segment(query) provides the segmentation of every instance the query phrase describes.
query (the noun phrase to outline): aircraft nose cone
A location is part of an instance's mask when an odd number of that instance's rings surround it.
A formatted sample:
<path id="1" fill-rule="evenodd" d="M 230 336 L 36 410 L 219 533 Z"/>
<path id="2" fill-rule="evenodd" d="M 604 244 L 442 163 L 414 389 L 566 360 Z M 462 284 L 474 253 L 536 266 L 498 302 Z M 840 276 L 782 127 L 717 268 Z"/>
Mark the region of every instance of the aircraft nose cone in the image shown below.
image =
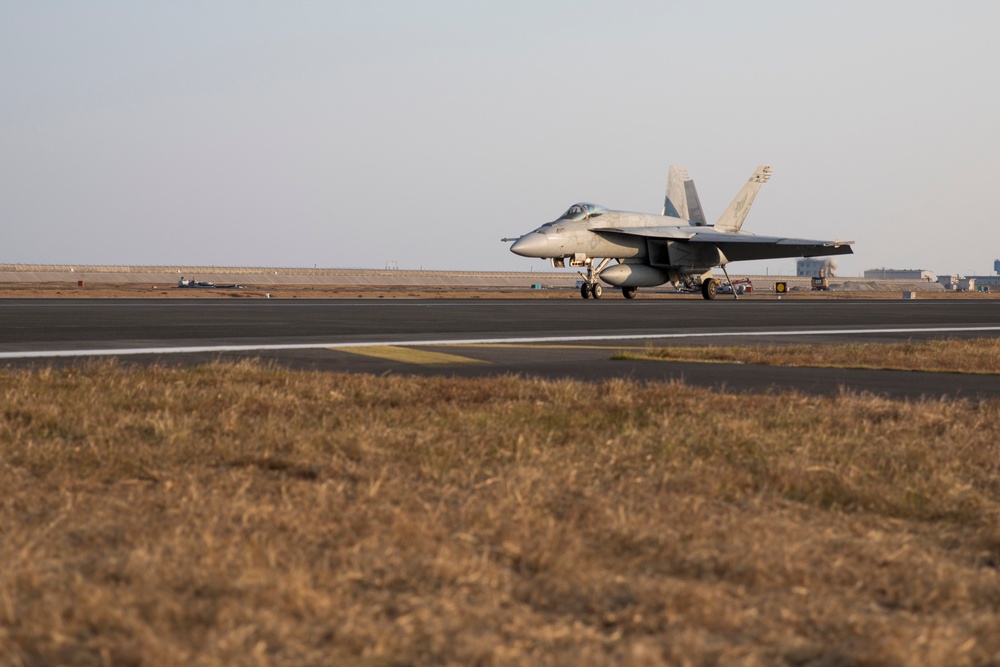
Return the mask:
<path id="1" fill-rule="evenodd" d="M 548 249 L 548 239 L 545 235 L 538 232 L 531 232 L 519 238 L 510 248 L 511 252 L 526 257 L 545 257 Z"/>

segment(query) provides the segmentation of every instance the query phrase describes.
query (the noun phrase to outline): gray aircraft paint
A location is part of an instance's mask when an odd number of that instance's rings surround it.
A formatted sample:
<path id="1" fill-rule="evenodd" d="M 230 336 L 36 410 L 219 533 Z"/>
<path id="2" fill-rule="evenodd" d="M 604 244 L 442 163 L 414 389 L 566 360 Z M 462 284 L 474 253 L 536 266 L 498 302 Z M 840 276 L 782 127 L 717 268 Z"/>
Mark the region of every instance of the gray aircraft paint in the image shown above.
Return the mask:
<path id="1" fill-rule="evenodd" d="M 725 268 L 729 261 L 852 254 L 851 242 L 831 241 L 761 236 L 742 231 L 743 224 L 761 186 L 771 178 L 772 167 L 762 165 L 757 168 L 714 226 L 707 225 L 694 182 L 688 178 L 687 169 L 670 167 L 664 204 L 661 215 L 612 210 L 588 203 L 575 204 L 559 218 L 519 237 L 510 248 L 513 253 L 526 257 L 550 259 L 555 267 L 568 265 L 587 268 L 582 295 L 600 297 L 600 290 L 594 287 L 598 280 L 624 289 L 629 298 L 635 295 L 635 288 L 665 284 L 701 286 L 706 298 L 714 298 L 717 281 L 710 275 L 714 266 Z M 606 266 L 610 260 L 617 260 L 618 266 Z"/>

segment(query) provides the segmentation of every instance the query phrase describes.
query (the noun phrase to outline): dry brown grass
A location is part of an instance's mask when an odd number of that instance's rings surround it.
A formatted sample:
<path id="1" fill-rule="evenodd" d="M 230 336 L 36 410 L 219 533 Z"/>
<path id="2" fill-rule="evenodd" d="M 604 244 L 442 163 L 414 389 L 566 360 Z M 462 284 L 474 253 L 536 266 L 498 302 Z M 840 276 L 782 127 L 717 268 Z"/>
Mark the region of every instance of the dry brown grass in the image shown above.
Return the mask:
<path id="1" fill-rule="evenodd" d="M 1000 659 L 1000 473 L 1000 403 L 945 401 L 902 403 L 868 397 L 730 396 L 677 385 L 557 382 L 514 379 L 381 378 L 300 372 L 246 363 L 193 369 L 131 368 L 105 364 L 62 370 L 0 372 L 0 665 L 336 664 L 340 665 L 533 664 L 569 665 L 994 664 Z"/>
<path id="2" fill-rule="evenodd" d="M 895 343 L 869 343 L 802 345 L 736 346 L 688 346 L 650 347 L 618 353 L 616 358 L 680 361 L 739 363 L 763 365 L 860 368 L 963 373 L 1000 374 L 1000 338 L 984 338 L 980 339 L 958 339 Z"/>

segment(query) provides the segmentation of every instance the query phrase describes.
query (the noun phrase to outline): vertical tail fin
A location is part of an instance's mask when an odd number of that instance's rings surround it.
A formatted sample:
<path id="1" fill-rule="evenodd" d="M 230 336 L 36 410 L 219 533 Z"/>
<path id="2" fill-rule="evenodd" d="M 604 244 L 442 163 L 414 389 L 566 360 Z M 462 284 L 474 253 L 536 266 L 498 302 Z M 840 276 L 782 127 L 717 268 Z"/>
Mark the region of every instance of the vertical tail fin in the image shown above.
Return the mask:
<path id="1" fill-rule="evenodd" d="M 768 181 L 772 173 L 772 167 L 760 165 L 716 223 L 715 230 L 733 232 L 740 230 L 762 184 Z"/>
<path id="2" fill-rule="evenodd" d="M 689 177 L 687 169 L 683 167 L 670 166 L 668 173 L 667 191 L 663 206 L 662 215 L 676 217 L 691 221 L 698 225 L 705 225 L 706 223 L 699 198 L 694 183 Z"/>
<path id="3" fill-rule="evenodd" d="M 707 221 L 693 180 L 687 180 L 684 184 L 686 195 L 689 215 L 688 216 L 689 221 L 698 226 L 707 226 Z"/>
<path id="4" fill-rule="evenodd" d="M 662 215 L 687 219 L 688 211 L 686 195 L 683 183 L 689 178 L 687 170 L 683 167 L 670 166 L 668 172 L 668 180 Z"/>

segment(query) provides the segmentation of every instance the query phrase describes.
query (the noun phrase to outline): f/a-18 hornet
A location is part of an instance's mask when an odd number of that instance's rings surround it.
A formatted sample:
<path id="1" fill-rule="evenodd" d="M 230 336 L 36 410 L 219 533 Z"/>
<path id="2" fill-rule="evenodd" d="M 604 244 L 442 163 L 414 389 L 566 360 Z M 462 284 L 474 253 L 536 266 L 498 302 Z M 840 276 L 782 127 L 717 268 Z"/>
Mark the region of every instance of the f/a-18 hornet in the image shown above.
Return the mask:
<path id="1" fill-rule="evenodd" d="M 604 290 L 599 281 L 621 288 L 625 298 L 634 299 L 639 287 L 650 287 L 670 283 L 676 287 L 700 288 L 705 299 L 714 299 L 721 283 L 711 275 L 713 267 L 721 267 L 730 285 L 727 264 L 731 261 L 852 254 L 851 242 L 810 240 L 756 235 L 740 230 L 762 184 L 769 180 L 773 169 L 769 166 L 759 166 L 714 226 L 708 225 L 694 183 L 684 168 L 670 166 L 664 206 L 660 215 L 611 210 L 591 203 L 575 203 L 562 216 L 516 239 L 509 250 L 524 257 L 550 259 L 554 268 L 586 267 L 581 292 L 583 298 L 600 298 Z"/>

